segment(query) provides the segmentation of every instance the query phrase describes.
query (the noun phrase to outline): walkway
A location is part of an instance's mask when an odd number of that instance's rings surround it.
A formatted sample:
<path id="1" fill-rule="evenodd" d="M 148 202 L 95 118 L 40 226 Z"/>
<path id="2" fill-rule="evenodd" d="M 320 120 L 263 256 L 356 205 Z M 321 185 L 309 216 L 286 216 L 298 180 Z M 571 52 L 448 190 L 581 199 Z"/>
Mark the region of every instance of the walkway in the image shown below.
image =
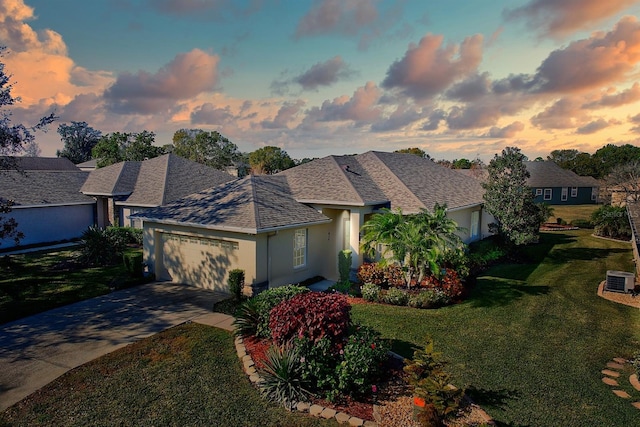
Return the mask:
<path id="1" fill-rule="evenodd" d="M 167 283 L 153 283 L 119 291 L 52 310 L 5 324 L 0 326 L 0 410 L 4 410 L 69 370 L 136 341 L 187 321 L 194 321 L 231 330 L 232 316 L 212 312 L 213 303 L 228 297 L 225 294 Z"/>

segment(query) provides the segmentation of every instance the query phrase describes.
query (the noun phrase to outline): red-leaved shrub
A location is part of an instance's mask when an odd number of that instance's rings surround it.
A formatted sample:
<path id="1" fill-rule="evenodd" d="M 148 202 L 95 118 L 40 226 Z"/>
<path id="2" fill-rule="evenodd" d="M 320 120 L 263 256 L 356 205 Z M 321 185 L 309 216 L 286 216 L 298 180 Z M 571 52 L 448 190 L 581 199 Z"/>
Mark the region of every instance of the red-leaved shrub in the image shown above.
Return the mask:
<path id="1" fill-rule="evenodd" d="M 274 342 L 281 345 L 297 337 L 305 337 L 315 342 L 326 336 L 334 343 L 340 342 L 346 335 L 350 322 L 350 311 L 351 307 L 347 301 L 346 296 L 341 294 L 329 294 L 312 292 L 297 295 L 286 301 L 281 302 L 271 310 L 269 325 Z"/>
<path id="2" fill-rule="evenodd" d="M 363 284 L 371 283 L 378 286 L 382 286 L 385 282 L 384 271 L 382 267 L 377 263 L 364 263 L 358 268 L 357 275 L 358 280 Z"/>
<path id="3" fill-rule="evenodd" d="M 397 264 L 391 264 L 384 267 L 384 275 L 386 283 L 388 287 L 405 287 L 407 283 L 404 272 L 401 266 Z"/>
<path id="4" fill-rule="evenodd" d="M 452 269 L 446 269 L 444 277 L 439 279 L 432 275 L 426 277 L 421 281 L 420 286 L 425 288 L 434 289 L 439 289 L 452 299 L 456 299 L 462 295 L 464 287 L 456 271 Z"/>

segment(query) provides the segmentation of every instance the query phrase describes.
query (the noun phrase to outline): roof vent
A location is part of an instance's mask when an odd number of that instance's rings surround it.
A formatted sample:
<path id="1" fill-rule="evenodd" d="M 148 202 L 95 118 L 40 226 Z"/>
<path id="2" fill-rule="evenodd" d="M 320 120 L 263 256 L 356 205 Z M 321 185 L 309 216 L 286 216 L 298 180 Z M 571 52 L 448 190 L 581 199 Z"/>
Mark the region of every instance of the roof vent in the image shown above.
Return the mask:
<path id="1" fill-rule="evenodd" d="M 604 290 L 610 291 L 628 293 L 634 291 L 635 281 L 635 274 L 627 272 L 608 270 L 606 276 L 606 280 Z"/>

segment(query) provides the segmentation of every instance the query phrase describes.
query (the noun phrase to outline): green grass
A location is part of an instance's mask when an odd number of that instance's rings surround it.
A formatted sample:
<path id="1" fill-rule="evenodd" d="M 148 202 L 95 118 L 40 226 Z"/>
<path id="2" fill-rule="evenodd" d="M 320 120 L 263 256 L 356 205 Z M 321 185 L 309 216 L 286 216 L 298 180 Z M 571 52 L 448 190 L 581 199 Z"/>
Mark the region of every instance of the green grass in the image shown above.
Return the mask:
<path id="1" fill-rule="evenodd" d="M 246 426 L 285 427 L 338 426 L 337 422 L 323 420 L 296 413 L 292 413 L 264 401 L 243 372 L 233 344 L 233 336 L 228 332 L 208 326 L 191 323 L 173 328 L 104 356 L 69 372 L 17 404 L 0 414 L 0 426 L 103 426 L 124 425 L 147 426 Z"/>
<path id="2" fill-rule="evenodd" d="M 528 263 L 495 266 L 480 277 L 469 299 L 460 304 L 436 310 L 419 310 L 379 305 L 355 305 L 352 310 L 353 319 L 377 329 L 394 342 L 394 350 L 410 358 L 414 349 L 423 345 L 425 336 L 433 336 L 436 348 L 450 364 L 448 368 L 456 385 L 468 388 L 472 397 L 502 425 L 515 426 L 628 426 L 637 424 L 640 414 L 629 402 L 614 396 L 609 387 L 601 382 L 601 371 L 614 356 L 628 357 L 640 348 L 640 314 L 639 309 L 616 304 L 598 297 L 596 291 L 598 283 L 603 280 L 608 269 L 632 271 L 630 245 L 591 237 L 591 230 L 578 230 L 564 233 L 543 233 L 540 244 L 528 249 Z M 636 392 L 633 399 L 640 400 L 640 393 Z"/>
<path id="3" fill-rule="evenodd" d="M 0 324 L 61 306 L 108 293 L 111 287 L 124 287 L 139 283 L 140 279 L 133 279 L 128 276 L 123 264 L 112 266 L 92 268 L 79 268 L 74 262 L 76 255 L 75 251 L 67 250 L 63 251 L 44 253 L 43 252 L 18 255 L 8 255 L 0 258 Z"/>
<path id="4" fill-rule="evenodd" d="M 586 204 L 584 205 L 552 205 L 553 211 L 553 216 L 549 220 L 549 222 L 556 222 L 557 218 L 561 218 L 568 223 L 576 219 L 585 220 L 591 220 L 591 214 L 596 210 L 601 207 L 601 205 L 593 204 Z"/>

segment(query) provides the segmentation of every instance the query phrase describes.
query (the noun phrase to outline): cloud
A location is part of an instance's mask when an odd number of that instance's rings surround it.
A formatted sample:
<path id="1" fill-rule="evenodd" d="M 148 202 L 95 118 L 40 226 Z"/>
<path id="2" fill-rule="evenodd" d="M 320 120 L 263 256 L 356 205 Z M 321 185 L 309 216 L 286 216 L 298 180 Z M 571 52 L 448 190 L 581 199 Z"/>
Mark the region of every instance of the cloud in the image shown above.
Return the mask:
<path id="1" fill-rule="evenodd" d="M 453 45 L 443 46 L 443 36 L 428 34 L 421 39 L 418 45 L 411 44 L 402 59 L 395 62 L 390 66 L 381 86 L 387 89 L 398 89 L 408 96 L 417 99 L 424 99 L 433 97 L 445 90 L 454 83 L 474 74 L 482 59 L 482 34 L 466 38 L 460 45 Z"/>
<path id="2" fill-rule="evenodd" d="M 375 121 L 381 116 L 382 112 L 381 108 L 377 106 L 381 93 L 380 89 L 372 82 L 367 82 L 364 87 L 359 87 L 354 93 L 352 97 L 344 96 L 338 97 L 331 101 L 328 100 L 324 101 L 321 107 L 313 107 L 307 111 L 307 115 L 300 126 L 306 128 L 315 128 L 315 122 L 346 121 L 354 121 L 357 126 L 361 126 Z"/>
<path id="3" fill-rule="evenodd" d="M 460 82 L 453 85 L 445 94 L 446 98 L 453 100 L 464 101 L 466 102 L 476 100 L 489 93 L 491 88 L 491 82 L 489 78 L 489 74 L 485 72 L 481 74 L 475 74 Z"/>
<path id="4" fill-rule="evenodd" d="M 628 16 L 621 19 L 610 32 L 605 33 L 601 32 L 595 33 L 589 38 L 572 42 L 566 48 L 553 51 L 542 63 L 538 69 L 534 78 L 536 89 L 541 92 L 560 92 L 564 93 L 588 90 L 628 79 L 640 59 L 640 23 L 636 17 Z"/>
<path id="5" fill-rule="evenodd" d="M 493 127 L 483 136 L 491 138 L 512 138 L 516 136 L 516 134 L 524 130 L 525 127 L 523 123 L 519 121 L 516 121 L 502 128 L 498 127 Z"/>
<path id="6" fill-rule="evenodd" d="M 400 104 L 396 108 L 390 115 L 374 122 L 371 127 L 372 132 L 386 132 L 401 129 L 423 118 L 424 114 L 422 108 L 416 108 L 412 106 L 404 104 Z"/>
<path id="7" fill-rule="evenodd" d="M 199 107 L 195 108 L 190 115 L 191 123 L 195 124 L 199 124 L 220 125 L 228 122 L 235 117 L 231 112 L 229 106 L 222 108 L 217 108 L 211 103 L 205 103 Z"/>
<path id="8" fill-rule="evenodd" d="M 612 95 L 603 95 L 601 98 L 583 105 L 583 108 L 594 109 L 605 107 L 616 107 L 636 102 L 640 100 L 640 84 L 634 83 L 632 87 Z"/>
<path id="9" fill-rule="evenodd" d="M 524 20 L 529 28 L 533 29 L 543 36 L 560 37 L 565 36 L 577 30 L 588 29 L 612 16 L 637 2 L 637 0 L 531 0 L 523 6 L 513 9 L 506 9 L 503 14 L 507 20 Z"/>
<path id="10" fill-rule="evenodd" d="M 640 114 L 638 114 L 634 116 L 629 118 L 629 122 L 638 125 L 631 128 L 631 131 L 635 133 L 640 133 Z"/>
<path id="11" fill-rule="evenodd" d="M 581 127 L 577 128 L 576 133 L 581 134 L 592 134 L 607 127 L 611 124 L 602 118 L 598 118 L 598 120 L 592 121 Z"/>
<path id="12" fill-rule="evenodd" d="M 190 52 L 177 55 L 173 60 L 154 74 L 143 71 L 135 73 L 123 73 L 119 75 L 115 83 L 105 91 L 104 96 L 108 103 L 111 110 L 124 114 L 151 114 L 167 110 L 174 105 L 176 101 L 189 99 L 205 92 L 213 91 L 218 82 L 219 75 L 218 70 L 219 57 L 195 48 Z"/>
<path id="13" fill-rule="evenodd" d="M 560 99 L 530 119 L 533 125 L 542 129 L 567 129 L 576 127 L 578 123 L 582 123 L 589 119 L 581 106 L 583 103 L 581 98 L 577 97 L 566 97 Z"/>
<path id="14" fill-rule="evenodd" d="M 262 0 L 257 0 L 249 1 L 247 5 L 243 8 L 236 2 L 229 0 L 147 0 L 149 6 L 158 12 L 169 16 L 176 17 L 209 21 L 221 21 L 238 17 L 250 15 L 261 9 L 262 5 Z"/>
<path id="15" fill-rule="evenodd" d="M 373 0 L 316 0 L 313 6 L 308 13 L 304 15 L 298 23 L 295 32 L 295 37 L 299 38 L 318 35 L 338 33 L 344 35 L 356 35 L 360 28 L 370 25 L 376 21 L 378 17 L 378 12 Z"/>
<path id="16" fill-rule="evenodd" d="M 441 109 L 437 109 L 428 116 L 427 120 L 423 123 L 422 130 L 429 131 L 434 131 L 438 129 L 439 125 L 442 120 L 446 119 L 447 113 Z"/>
<path id="17" fill-rule="evenodd" d="M 40 51 L 50 54 L 62 55 L 66 55 L 67 49 L 61 35 L 54 31 L 47 29 L 38 33 L 32 29 L 29 25 L 23 22 L 35 19 L 34 10 L 32 7 L 26 5 L 23 0 L 0 0 L 0 40 L 2 40 L 2 45 L 9 47 L 13 52 Z"/>
<path id="18" fill-rule="evenodd" d="M 306 103 L 302 100 L 298 100 L 294 102 L 285 102 L 279 110 L 277 114 L 273 120 L 265 120 L 261 122 L 261 126 L 266 129 L 279 129 L 288 128 L 288 124 L 296 117 Z"/>
<path id="19" fill-rule="evenodd" d="M 276 80 L 271 83 L 271 87 L 272 91 L 281 95 L 287 93 L 291 84 L 299 84 L 304 91 L 312 90 L 316 90 L 321 86 L 329 86 L 337 82 L 341 79 L 348 78 L 355 74 L 343 60 L 340 56 L 336 56 L 326 61 L 316 63 L 311 68 L 295 77 L 288 79 L 280 80 Z"/>

